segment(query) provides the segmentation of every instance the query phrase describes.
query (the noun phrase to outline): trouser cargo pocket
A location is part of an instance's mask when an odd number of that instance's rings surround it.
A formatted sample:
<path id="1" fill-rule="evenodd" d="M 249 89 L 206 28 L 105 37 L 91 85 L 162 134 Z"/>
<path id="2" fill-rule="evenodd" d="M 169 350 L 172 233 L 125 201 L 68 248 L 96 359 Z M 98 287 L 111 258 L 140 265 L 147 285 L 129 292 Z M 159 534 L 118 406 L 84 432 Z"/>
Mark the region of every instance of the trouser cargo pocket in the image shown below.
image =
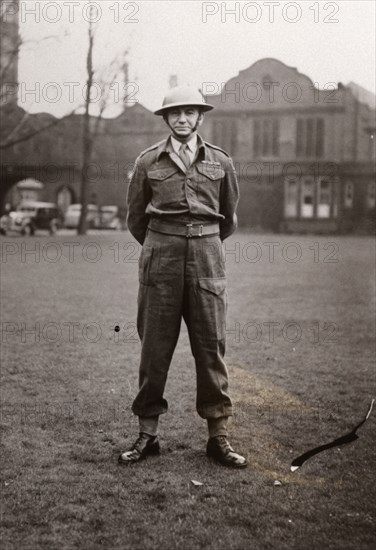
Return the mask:
<path id="1" fill-rule="evenodd" d="M 209 340 L 221 340 L 225 338 L 225 324 L 227 304 L 226 278 L 199 278 L 198 281 L 196 319 L 202 331 L 202 338 Z"/>
<path id="2" fill-rule="evenodd" d="M 152 247 L 144 245 L 141 252 L 138 265 L 139 269 L 138 271 L 139 277 L 139 282 L 144 285 L 153 285 L 151 274 L 153 258 L 154 254 L 154 250 Z"/>

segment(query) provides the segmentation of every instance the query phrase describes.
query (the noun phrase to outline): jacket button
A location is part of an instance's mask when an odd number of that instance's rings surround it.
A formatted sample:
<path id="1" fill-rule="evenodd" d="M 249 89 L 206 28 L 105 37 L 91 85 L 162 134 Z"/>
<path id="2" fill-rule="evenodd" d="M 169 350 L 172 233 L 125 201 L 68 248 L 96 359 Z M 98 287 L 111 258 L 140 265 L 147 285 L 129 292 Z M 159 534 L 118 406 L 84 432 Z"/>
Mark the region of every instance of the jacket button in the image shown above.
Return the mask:
<path id="1" fill-rule="evenodd" d="M 190 181 L 192 180 L 188 178 L 186 181 L 188 183 L 192 182 Z"/>

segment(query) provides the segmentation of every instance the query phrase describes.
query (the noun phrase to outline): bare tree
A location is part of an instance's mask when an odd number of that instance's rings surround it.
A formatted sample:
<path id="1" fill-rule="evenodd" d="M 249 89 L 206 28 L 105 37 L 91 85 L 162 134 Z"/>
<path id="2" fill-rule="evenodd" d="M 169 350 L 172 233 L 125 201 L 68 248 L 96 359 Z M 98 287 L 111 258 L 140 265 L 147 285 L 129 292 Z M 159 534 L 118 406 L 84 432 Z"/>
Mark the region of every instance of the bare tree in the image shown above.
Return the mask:
<path id="1" fill-rule="evenodd" d="M 81 195 L 81 210 L 78 228 L 78 235 L 86 235 L 87 225 L 88 200 L 90 183 L 88 177 L 88 171 L 92 156 L 94 143 L 99 131 L 101 121 L 105 111 L 110 103 L 110 95 L 113 85 L 117 80 L 122 67 L 124 66 L 124 59 L 129 51 L 127 50 L 116 56 L 102 75 L 95 82 L 100 87 L 101 95 L 99 106 L 99 112 L 96 117 L 94 126 L 90 124 L 90 108 L 92 101 L 92 90 L 94 82 L 93 56 L 94 51 L 95 31 L 90 21 L 88 29 L 88 48 L 86 62 L 87 75 L 85 105 L 83 124 L 82 145 Z"/>
<path id="2" fill-rule="evenodd" d="M 82 147 L 83 154 L 82 159 L 81 184 L 81 213 L 78 228 L 78 234 L 83 235 L 86 233 L 87 226 L 88 186 L 89 188 L 88 173 L 88 169 L 92 154 L 93 140 L 90 129 L 90 110 L 91 94 L 93 83 L 94 72 L 93 69 L 93 55 L 94 39 L 93 24 L 90 19 L 88 31 L 88 37 L 89 41 L 86 61 L 87 75 L 87 81 L 85 103 L 85 108 L 83 124 Z"/>

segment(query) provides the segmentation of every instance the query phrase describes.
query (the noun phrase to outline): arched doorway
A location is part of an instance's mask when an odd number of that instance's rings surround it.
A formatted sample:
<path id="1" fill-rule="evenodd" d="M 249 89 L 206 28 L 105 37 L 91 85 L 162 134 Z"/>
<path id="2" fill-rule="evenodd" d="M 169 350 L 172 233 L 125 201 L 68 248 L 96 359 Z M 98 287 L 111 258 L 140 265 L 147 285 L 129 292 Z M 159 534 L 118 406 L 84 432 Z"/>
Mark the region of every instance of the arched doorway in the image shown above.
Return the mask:
<path id="1" fill-rule="evenodd" d="M 72 190 L 69 186 L 64 186 L 58 190 L 57 195 L 57 204 L 60 210 L 64 212 L 67 210 L 68 206 L 74 202 L 74 194 Z"/>

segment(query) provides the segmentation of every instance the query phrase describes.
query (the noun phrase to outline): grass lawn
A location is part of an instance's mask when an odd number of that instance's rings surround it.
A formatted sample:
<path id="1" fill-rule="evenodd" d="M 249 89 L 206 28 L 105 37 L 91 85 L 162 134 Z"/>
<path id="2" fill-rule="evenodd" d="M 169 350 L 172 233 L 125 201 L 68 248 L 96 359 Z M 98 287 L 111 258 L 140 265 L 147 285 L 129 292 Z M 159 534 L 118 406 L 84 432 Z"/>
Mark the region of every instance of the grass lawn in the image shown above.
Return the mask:
<path id="1" fill-rule="evenodd" d="M 162 454 L 130 467 L 118 466 L 117 454 L 137 436 L 137 419 L 131 414 L 131 403 L 136 394 L 140 348 L 136 332 L 137 261 L 139 250 L 128 233 L 94 233 L 83 238 L 71 235 L 1 238 L 2 410 L 1 424 L 2 438 L 1 476 L 2 518 L 1 549 L 60 549 L 211 549 L 372 549 L 376 524 L 375 473 L 375 411 L 358 432 L 359 439 L 348 445 L 328 450 L 310 459 L 296 473 L 290 473 L 291 460 L 305 451 L 342 435 L 359 423 L 375 393 L 374 302 L 375 252 L 373 239 L 366 237 L 309 237 L 238 233 L 225 243 L 230 303 L 227 325 L 227 360 L 236 412 L 231 423 L 231 443 L 248 457 L 249 467 L 243 471 L 230 471 L 209 461 L 205 455 L 206 427 L 195 411 L 195 372 L 185 328 L 182 332 L 171 367 L 166 392 L 170 410 L 161 420 Z"/>

